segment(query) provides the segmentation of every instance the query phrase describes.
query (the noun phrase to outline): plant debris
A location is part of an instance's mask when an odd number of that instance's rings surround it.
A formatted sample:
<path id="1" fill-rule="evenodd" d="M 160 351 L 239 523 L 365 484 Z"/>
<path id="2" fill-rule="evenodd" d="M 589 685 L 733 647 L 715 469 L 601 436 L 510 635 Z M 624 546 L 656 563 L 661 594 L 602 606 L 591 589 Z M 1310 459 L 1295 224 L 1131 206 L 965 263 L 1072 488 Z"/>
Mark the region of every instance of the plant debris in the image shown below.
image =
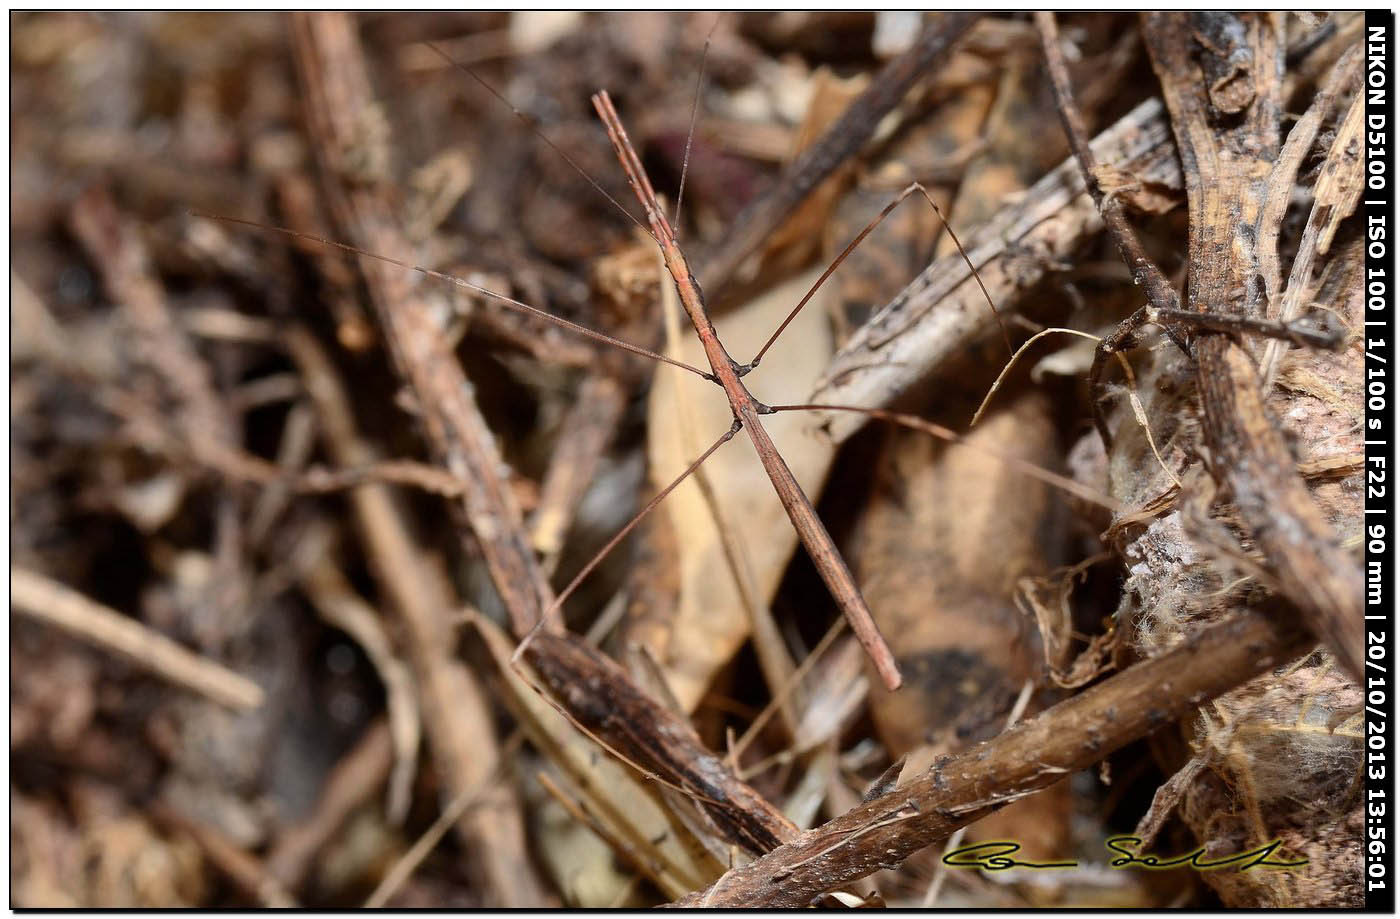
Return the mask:
<path id="1" fill-rule="evenodd" d="M 11 16 L 11 709 L 12 905 L 20 907 L 551 907 L 555 906 L 1354 907 L 1361 906 L 1361 349 L 1361 14 L 468 13 L 18 13 Z M 871 610 L 857 642 L 745 438 L 717 441 L 733 420 L 681 309 L 633 192 L 645 174 L 692 267 L 738 375 L 757 352 L 756 408 Z M 1133 835 L 1143 852 L 1231 854 L 1276 842 L 1288 870 L 1112 871 L 1106 839 Z M 1002 839 L 1062 871 L 972 871 L 942 860 L 949 851 Z M 604 90 L 639 155 L 624 174 L 589 99 Z M 837 259 L 840 263 L 769 351 L 758 350 Z M 712 443 L 724 445 L 671 495 L 666 489 Z M 603 558 L 598 550 L 664 496 Z M 871 665 L 872 630 L 891 657 Z"/>

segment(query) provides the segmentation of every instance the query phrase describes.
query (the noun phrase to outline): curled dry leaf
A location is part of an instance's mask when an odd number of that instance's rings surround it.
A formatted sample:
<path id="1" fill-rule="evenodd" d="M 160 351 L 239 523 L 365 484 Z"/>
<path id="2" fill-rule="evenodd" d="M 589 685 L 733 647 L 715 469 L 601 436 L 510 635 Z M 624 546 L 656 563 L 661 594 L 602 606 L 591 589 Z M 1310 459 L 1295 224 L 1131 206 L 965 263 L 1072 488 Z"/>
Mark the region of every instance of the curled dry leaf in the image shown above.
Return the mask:
<path id="1" fill-rule="evenodd" d="M 1081 581 L 1088 566 L 1109 556 L 1099 556 L 1077 565 L 1059 569 L 1046 576 L 1020 578 L 1016 591 L 1016 602 L 1026 614 L 1034 618 L 1040 636 L 1047 673 L 1056 686 L 1068 689 L 1079 688 L 1094 680 L 1112 667 L 1113 650 L 1121 634 L 1114 629 L 1092 636 L 1086 648 L 1075 654 L 1074 641 L 1076 637 L 1071 599 L 1076 583 Z"/>

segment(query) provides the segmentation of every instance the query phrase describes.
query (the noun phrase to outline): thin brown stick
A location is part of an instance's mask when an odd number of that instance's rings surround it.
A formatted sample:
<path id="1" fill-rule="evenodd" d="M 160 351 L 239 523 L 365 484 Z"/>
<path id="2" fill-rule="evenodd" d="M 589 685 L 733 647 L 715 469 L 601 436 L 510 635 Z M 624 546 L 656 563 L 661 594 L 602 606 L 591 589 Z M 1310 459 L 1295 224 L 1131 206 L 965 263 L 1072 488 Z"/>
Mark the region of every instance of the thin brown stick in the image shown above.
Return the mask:
<path id="1" fill-rule="evenodd" d="M 502 744 L 501 757 L 494 769 L 474 786 L 463 789 L 442 811 L 434 822 L 394 864 L 365 902 L 364 909 L 380 909 L 398 891 L 451 827 L 459 821 L 473 805 L 480 803 L 482 797 L 499 778 L 503 768 L 520 744 L 523 735 L 517 730 Z"/>
<path id="2" fill-rule="evenodd" d="M 320 559 L 309 564 L 301 579 L 302 587 L 324 621 L 352 637 L 372 663 L 384 688 L 389 738 L 392 742 L 394 764 L 389 776 L 385 810 L 391 824 L 401 824 L 408 811 L 422 736 L 422 715 L 417 701 L 418 696 L 409 665 L 396 653 L 378 614 L 357 592 L 326 552 L 330 539 L 323 538 L 319 549 Z"/>
<path id="3" fill-rule="evenodd" d="M 351 815 L 374 796 L 387 780 L 394 761 L 394 745 L 389 724 L 382 718 L 369 725 L 353 748 L 341 758 L 325 781 L 315 806 L 308 816 L 282 831 L 265 860 L 267 871 L 293 891 L 300 887 L 318 854 L 340 830 Z"/>
<path id="4" fill-rule="evenodd" d="M 541 770 L 536 772 L 536 779 L 549 795 L 566 810 L 573 819 L 590 830 L 607 845 L 640 876 L 648 876 L 650 852 L 639 852 L 622 837 L 614 833 L 603 823 L 590 815 L 585 805 L 566 790 L 546 771 Z"/>
<path id="5" fill-rule="evenodd" d="M 140 336 L 142 357 L 160 374 L 178 408 L 179 425 L 186 436 L 210 438 L 226 445 L 236 442 L 232 419 L 219 399 L 212 372 L 182 330 L 155 274 L 142 234 L 134 223 L 119 211 L 111 196 L 99 187 L 87 192 L 74 203 L 70 217 L 71 228 L 102 274 L 106 288 Z"/>
<path id="6" fill-rule="evenodd" d="M 1189 324 L 1199 329 L 1231 333 L 1242 332 L 1278 341 L 1285 341 L 1300 347 L 1309 347 L 1327 350 L 1338 350 L 1346 344 L 1347 336 L 1346 331 L 1318 329 L 1293 321 L 1275 321 L 1231 314 L 1206 314 L 1177 309 L 1162 309 L 1148 312 L 1149 321 L 1160 323 L 1164 321 Z"/>
<path id="7" fill-rule="evenodd" d="M 298 902 L 258 856 L 246 851 L 221 831 L 205 823 L 182 814 L 166 803 L 158 799 L 146 805 L 146 811 L 156 821 L 191 837 L 209 861 L 237 887 L 261 906 L 274 909 L 297 909 Z"/>
<path id="8" fill-rule="evenodd" d="M 1007 803 L 1058 782 L 1072 772 L 1093 765 L 1113 751 L 1152 732 L 1247 679 L 1288 662 L 1312 644 L 1284 611 L 1272 616 L 1251 610 L 1197 633 L 1166 654 L 1138 664 L 959 755 L 942 759 L 914 780 L 864 804 L 746 866 L 729 872 L 713 885 L 677 901 L 676 906 L 733 907 L 803 907 L 817 895 L 899 863 L 918 850 L 937 843 Z"/>
<path id="9" fill-rule="evenodd" d="M 774 692 L 771 700 L 760 713 L 749 725 L 742 736 L 730 747 L 729 756 L 736 762 L 766 723 L 796 689 L 813 666 L 835 641 L 845 623 L 845 619 L 837 619 L 818 643 L 800 664 L 792 672 L 785 683 Z"/>
<path id="10" fill-rule="evenodd" d="M 136 620 L 98 603 L 58 582 L 25 568 L 10 566 L 10 598 L 12 609 L 36 621 L 57 627 L 99 647 L 121 654 L 149 672 L 221 704 L 236 709 L 252 709 L 264 704 L 265 692 L 253 681 L 185 648 Z"/>
<path id="11" fill-rule="evenodd" d="M 1047 66 L 1057 101 L 1057 110 L 1084 178 L 1085 185 L 1098 208 L 1113 239 L 1133 275 L 1135 285 L 1142 287 L 1149 303 L 1160 309 L 1174 308 L 1178 306 L 1176 291 L 1170 282 L 1147 254 L 1127 220 L 1126 209 L 1118 197 L 1105 195 L 1097 173 L 1097 163 L 1088 139 L 1088 134 L 1078 108 L 1074 103 L 1069 76 L 1059 44 L 1058 33 L 1053 13 L 1041 11 L 1033 15 L 1041 35 Z"/>
<path id="12" fill-rule="evenodd" d="M 580 384 L 577 397 L 565 416 L 555 441 L 556 445 L 541 485 L 539 502 L 530 520 L 530 541 L 541 554 L 545 568 L 552 574 L 580 503 L 594 480 L 601 460 L 616 431 L 627 404 L 628 390 L 616 376 L 605 372 L 592 374 Z"/>
<path id="13" fill-rule="evenodd" d="M 737 424 L 745 427 L 785 510 L 819 573 L 872 661 L 886 688 L 893 692 L 903 682 L 895 659 L 879 630 L 851 574 L 820 518 L 764 429 L 759 416 L 768 410 L 746 390 L 740 379 L 739 367 L 726 352 L 706 311 L 702 295 L 651 188 L 650 182 L 606 92 L 592 98 L 635 193 L 641 202 L 685 310 L 697 332 L 714 375 L 726 393 Z"/>
<path id="14" fill-rule="evenodd" d="M 724 558 L 732 576 L 742 604 L 749 618 L 753 645 L 765 680 L 771 693 L 778 699 L 778 690 L 786 684 L 794 671 L 794 666 L 768 604 L 761 599 L 739 528 L 731 522 L 721 499 L 703 468 L 696 470 L 695 481 L 712 518 Z M 780 706 L 785 727 L 791 737 L 797 725 L 795 714 L 784 696 Z"/>
<path id="15" fill-rule="evenodd" d="M 1069 75 L 1059 43 L 1058 31 L 1053 13 L 1042 11 L 1034 14 L 1061 121 L 1089 192 L 1136 285 L 1142 288 L 1150 306 L 1157 310 L 1179 310 L 1180 302 L 1174 287 L 1146 252 L 1128 220 L 1124 204 L 1115 196 L 1105 195 L 1097 173 L 1097 165 L 1080 112 L 1074 101 Z M 1111 444 L 1111 435 L 1102 407 L 1102 375 L 1107 365 L 1107 355 L 1128 345 L 1132 338 L 1131 333 L 1147 314 L 1138 311 L 1101 341 L 1090 370 L 1091 404 L 1095 425 L 1107 450 Z M 1185 346 L 1185 337 L 1172 326 L 1163 326 L 1178 344 Z"/>

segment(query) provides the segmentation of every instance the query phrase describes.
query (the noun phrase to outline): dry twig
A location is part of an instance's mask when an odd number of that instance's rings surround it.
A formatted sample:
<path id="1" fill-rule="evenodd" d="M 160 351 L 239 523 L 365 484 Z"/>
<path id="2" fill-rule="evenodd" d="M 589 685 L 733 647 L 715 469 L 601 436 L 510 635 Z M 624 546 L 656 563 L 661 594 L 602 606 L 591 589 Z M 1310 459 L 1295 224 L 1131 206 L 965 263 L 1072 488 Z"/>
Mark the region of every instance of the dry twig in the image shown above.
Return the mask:
<path id="1" fill-rule="evenodd" d="M 674 905 L 701 907 L 803 907 L 817 895 L 901 862 L 915 851 L 938 842 L 1007 803 L 1059 781 L 1075 770 L 1086 768 L 1122 746 L 1166 724 L 1252 676 L 1288 662 L 1311 644 L 1300 629 L 1274 621 L 1289 617 L 1280 609 L 1277 618 L 1250 611 L 1200 632 L 1161 657 L 1138 664 L 959 756 L 942 759 L 917 779 L 864 804 L 742 868 L 732 870 L 706 890 L 694 892 Z"/>
<path id="2" fill-rule="evenodd" d="M 348 497 L 372 568 L 391 607 L 404 623 L 408 658 L 413 670 L 426 734 L 450 787 L 459 795 L 478 786 L 493 770 L 497 755 L 486 694 L 467 669 L 451 658 L 452 638 L 449 618 L 454 605 L 444 573 L 421 553 L 386 485 L 372 484 L 353 488 Z M 300 370 L 317 412 L 318 423 L 327 450 L 337 462 L 351 466 L 372 464 L 376 456 L 358 433 L 348 398 L 329 359 L 314 337 L 300 327 L 293 327 L 286 336 L 288 350 Z M 499 885 L 518 892 L 529 880 L 518 877 L 510 859 L 523 850 L 523 825 L 510 801 L 503 801 L 499 812 L 473 811 L 464 815 L 457 831 L 482 853 L 481 869 L 493 891 Z M 511 794 L 509 787 L 501 788 L 503 797 Z"/>
<path id="3" fill-rule="evenodd" d="M 735 220 L 736 228 L 728 234 L 723 245 L 705 260 L 699 276 L 700 286 L 716 299 L 746 256 L 765 240 L 821 182 L 864 145 L 881 121 L 904 97 L 910 88 L 934 66 L 951 54 L 959 38 L 975 23 L 978 14 L 947 12 L 923 30 L 912 48 L 886 66 L 862 95 L 852 102 L 845 114 L 789 167 L 775 186 Z"/>
<path id="4" fill-rule="evenodd" d="M 1236 17 L 1213 14 L 1197 16 L 1155 14 L 1145 17 L 1143 31 L 1170 110 L 1187 181 L 1190 233 L 1187 301 L 1199 312 L 1229 314 L 1254 307 L 1258 267 L 1252 232 L 1278 149 L 1281 83 L 1279 18 L 1261 14 Z M 1297 605 L 1309 627 L 1325 641 L 1354 679 L 1361 679 L 1364 642 L 1361 570 L 1315 505 L 1262 395 L 1258 373 L 1248 351 L 1226 334 L 1203 333 L 1193 347 L 1213 475 L 1226 487 L 1284 594 Z M 1226 72 L 1232 75 L 1228 86 L 1219 82 Z M 1223 122 L 1215 113 L 1234 115 Z"/>
<path id="5" fill-rule="evenodd" d="M 263 704 L 264 692 L 257 684 L 216 662 L 196 654 L 135 620 L 90 599 L 49 578 L 23 568 L 12 566 L 10 570 L 11 603 L 14 610 L 41 622 L 56 626 L 82 639 L 125 656 L 147 671 L 226 706 L 237 709 L 253 709 Z"/>
<path id="6" fill-rule="evenodd" d="M 966 262 L 956 253 L 938 259 L 862 326 L 834 357 L 809 401 L 873 407 L 889 405 L 948 359 L 960 353 L 990 328 L 994 320 Z M 1003 315 L 1011 310 L 1018 295 L 1102 228 L 1102 218 L 1084 187 L 1078 164 L 1070 158 L 1030 188 L 1021 200 L 1006 206 L 963 240 L 968 256 Z M 1160 102 L 1149 99 L 1100 134 L 1091 144 L 1098 159 L 1168 189 L 1179 189 L 1183 180 Z M 840 443 L 865 424 L 859 416 L 830 414 L 823 419 L 827 432 Z"/>

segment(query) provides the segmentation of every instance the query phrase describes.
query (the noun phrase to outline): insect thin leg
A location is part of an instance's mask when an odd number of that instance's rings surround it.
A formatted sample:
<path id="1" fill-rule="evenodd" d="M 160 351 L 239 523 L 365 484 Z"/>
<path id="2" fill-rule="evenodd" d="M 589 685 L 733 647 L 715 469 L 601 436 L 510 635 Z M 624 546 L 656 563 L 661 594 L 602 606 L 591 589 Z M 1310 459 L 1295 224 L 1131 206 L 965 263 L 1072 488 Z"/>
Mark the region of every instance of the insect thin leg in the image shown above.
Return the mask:
<path id="1" fill-rule="evenodd" d="M 575 576 L 544 613 L 540 620 L 522 640 L 511 657 L 512 664 L 516 663 L 529 643 L 547 623 L 554 622 L 564 602 L 627 535 L 676 488 L 702 465 L 716 450 L 735 436 L 742 427 L 742 423 L 736 418 L 732 426 L 694 461 L 675 479 L 652 498 L 625 526 L 621 528 Z"/>
<path id="2" fill-rule="evenodd" d="M 889 202 L 875 218 L 853 238 L 777 328 L 749 363 L 741 367 L 741 375 L 747 373 L 759 364 L 769 349 L 820 288 L 858 245 L 905 200 L 916 193 L 921 194 L 940 219 L 975 279 L 1000 327 L 1009 352 L 1013 351 L 1008 332 L 995 305 L 965 249 L 948 222 L 946 217 L 922 184 L 915 182 L 906 187 L 899 195 Z"/>

